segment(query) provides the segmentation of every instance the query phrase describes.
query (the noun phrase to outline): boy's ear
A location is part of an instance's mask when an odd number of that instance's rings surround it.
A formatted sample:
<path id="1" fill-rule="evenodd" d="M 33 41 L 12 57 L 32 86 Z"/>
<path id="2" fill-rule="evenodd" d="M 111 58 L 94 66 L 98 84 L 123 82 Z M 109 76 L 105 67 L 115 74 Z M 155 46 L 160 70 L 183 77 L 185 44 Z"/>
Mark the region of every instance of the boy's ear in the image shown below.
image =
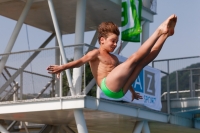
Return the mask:
<path id="1" fill-rule="evenodd" d="M 105 38 L 103 37 L 101 37 L 100 40 L 100 44 L 104 43 Z"/>

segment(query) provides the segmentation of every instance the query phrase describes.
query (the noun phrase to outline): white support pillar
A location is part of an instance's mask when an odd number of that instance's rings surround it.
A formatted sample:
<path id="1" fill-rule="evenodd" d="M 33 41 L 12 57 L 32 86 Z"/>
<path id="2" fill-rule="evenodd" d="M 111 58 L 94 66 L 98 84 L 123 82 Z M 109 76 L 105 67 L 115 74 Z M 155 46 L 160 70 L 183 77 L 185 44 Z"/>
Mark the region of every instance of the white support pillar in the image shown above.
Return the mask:
<path id="1" fill-rule="evenodd" d="M 85 20 L 86 4 L 86 0 L 77 0 L 76 18 L 75 35 L 75 44 L 80 44 L 84 43 L 84 36 L 85 24 Z M 73 71 L 73 83 L 74 87 L 76 90 L 76 95 L 80 95 L 81 94 L 82 78 L 83 67 L 78 67 L 80 68 L 74 68 Z M 83 47 L 81 46 L 76 46 L 74 49 L 74 60 L 76 60 L 82 57 L 83 55 Z"/>
<path id="2" fill-rule="evenodd" d="M 61 34 L 57 20 L 57 19 L 54 7 L 53 2 L 52 0 L 48 0 L 48 4 L 49 4 L 50 11 L 54 26 L 56 34 L 57 40 L 58 38 L 58 42 L 60 49 L 61 54 L 63 61 L 64 65 L 65 64 L 67 63 L 66 56 L 64 49 L 63 44 L 61 37 Z M 70 75 L 70 71 L 68 68 L 66 71 L 67 79 L 69 84 L 70 90 L 72 95 L 75 95 L 75 90 L 72 88 L 74 88 L 72 82 L 71 73 Z"/>
<path id="3" fill-rule="evenodd" d="M 144 123 L 144 121 L 137 121 L 135 124 L 134 128 L 133 133 L 141 133 Z"/>
<path id="4" fill-rule="evenodd" d="M 55 11 L 52 0 L 48 0 L 48 2 L 52 18 L 58 41 L 59 47 L 60 47 L 60 51 L 62 56 L 63 62 L 65 64 L 67 63 L 66 56 L 63 46 L 63 44 L 61 38 L 61 33 L 58 25 L 57 18 L 55 12 Z M 76 23 L 79 23 L 80 23 L 80 27 L 78 24 L 76 24 L 76 33 L 78 34 L 77 32 L 84 32 L 80 34 L 82 34 L 84 33 L 85 17 L 85 10 L 80 10 L 86 8 L 86 0 L 78 0 L 77 4 L 78 12 L 84 12 L 83 14 L 81 13 L 77 13 L 77 18 L 81 17 L 80 21 L 79 19 L 76 19 Z M 83 112 L 81 109 L 76 109 L 78 110 L 74 110 L 74 114 L 77 125 L 77 128 L 79 133 L 88 133 L 84 117 Z M 66 70 L 67 77 L 71 92 L 72 96 L 74 95 L 74 91 L 72 82 L 71 75 L 69 70 L 70 69 Z M 76 39 L 79 40 L 83 40 L 83 36 L 80 36 L 76 35 Z M 79 51 L 75 53 L 79 53 Z M 82 82 L 81 79 L 80 82 Z M 82 15 L 84 16 L 81 16 Z"/>
<path id="5" fill-rule="evenodd" d="M 149 37 L 149 31 L 150 23 L 151 22 L 147 21 L 143 23 L 145 24 L 142 25 L 142 38 L 141 41 L 142 39 L 141 44 L 143 44 Z"/>
<path id="6" fill-rule="evenodd" d="M 75 118 L 78 131 L 78 133 L 88 133 L 88 132 L 86 124 L 83 113 L 83 110 L 81 109 L 76 109 L 75 111 L 74 109 L 74 114 Z"/>
<path id="7" fill-rule="evenodd" d="M 0 127 L 0 132 L 5 133 L 9 133 L 1 124 Z"/>
<path id="8" fill-rule="evenodd" d="M 86 0 L 77 0 L 76 18 L 75 35 L 75 44 L 85 43 L 84 42 L 84 38 L 85 20 L 86 4 Z M 75 110 L 74 109 L 74 114 L 77 126 L 78 132 L 81 133 L 88 133 L 88 131 L 86 125 L 85 118 L 84 120 L 83 110 L 79 109 Z M 81 94 L 82 75 L 82 67 L 78 68 L 74 68 L 73 71 L 73 76 L 74 86 L 76 89 L 76 95 Z M 77 46 L 79 47 L 75 47 L 74 54 L 74 60 L 76 60 L 82 57 L 83 55 L 83 47 L 81 46 Z"/>
<path id="9" fill-rule="evenodd" d="M 19 33 L 25 19 L 31 6 L 33 2 L 33 0 L 27 0 L 26 4 L 16 24 L 12 34 L 8 43 L 4 52 L 5 53 L 10 53 L 13 47 Z M 2 56 L 0 63 L 0 74 L 1 74 L 6 63 L 9 56 L 10 55 L 6 55 Z"/>
<path id="10" fill-rule="evenodd" d="M 142 133 L 150 133 L 149 125 L 147 121 L 144 121 L 144 124 L 142 129 Z"/>

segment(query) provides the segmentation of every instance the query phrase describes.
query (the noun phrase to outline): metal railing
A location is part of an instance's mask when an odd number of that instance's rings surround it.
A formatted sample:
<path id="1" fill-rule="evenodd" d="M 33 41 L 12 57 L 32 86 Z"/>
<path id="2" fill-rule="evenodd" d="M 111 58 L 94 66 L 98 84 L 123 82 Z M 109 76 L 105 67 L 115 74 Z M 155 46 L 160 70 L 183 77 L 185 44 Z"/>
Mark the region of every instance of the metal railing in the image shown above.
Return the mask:
<path id="1" fill-rule="evenodd" d="M 197 97 L 199 96 L 198 90 L 200 82 L 200 56 L 191 56 L 193 57 L 176 58 L 172 59 L 158 60 L 153 61 L 152 64 L 153 67 L 158 69 L 161 70 L 162 76 L 161 75 L 162 87 L 162 99 L 167 99 L 167 93 L 168 95 L 167 87 L 169 90 L 169 94 L 170 94 L 169 98 L 171 99 L 176 98 Z"/>
<path id="2" fill-rule="evenodd" d="M 156 60 L 152 62 L 152 67 L 159 69 L 161 72 L 161 98 L 165 104 L 165 100 L 166 102 L 166 110 L 164 109 L 169 115 L 170 113 L 170 100 L 173 99 L 181 98 L 196 97 L 200 96 L 199 89 L 200 79 L 199 74 L 200 76 L 200 72 L 196 72 L 200 70 L 200 56 L 194 56 L 190 57 L 176 58 L 170 59 Z"/>
<path id="3" fill-rule="evenodd" d="M 50 65 L 55 64 L 55 60 L 62 57 L 56 57 L 56 50 L 59 51 L 59 47 L 53 47 L 51 48 L 43 48 L 34 50 L 30 50 L 3 54 L 0 54 L 0 59 L 4 55 L 9 55 L 8 60 L 3 70 L 2 74 L 0 74 L 0 101 L 11 101 L 31 99 L 44 98 L 69 95 L 69 88 L 66 81 L 65 83 L 62 81 L 67 79 L 64 71 L 62 74 L 62 78 L 60 79 L 55 78 L 55 75 L 48 74 L 46 68 Z M 96 48 L 86 44 L 78 44 L 76 45 L 69 45 L 64 47 L 65 53 L 67 53 L 67 60 L 70 61 L 73 59 L 74 51 L 75 46 L 83 46 L 83 53 L 87 52 L 89 48 L 92 49 Z M 82 89 L 83 93 L 81 94 L 86 94 L 86 86 L 90 81 L 86 81 L 89 72 L 87 72 L 87 76 L 85 71 L 88 71 L 84 68 L 89 67 L 85 65 L 83 70 L 82 83 Z M 21 70 L 24 63 L 30 60 L 29 57 L 36 52 L 40 52 L 37 56 L 29 62 L 28 66 Z M 92 76 L 88 79 L 93 78 Z"/>

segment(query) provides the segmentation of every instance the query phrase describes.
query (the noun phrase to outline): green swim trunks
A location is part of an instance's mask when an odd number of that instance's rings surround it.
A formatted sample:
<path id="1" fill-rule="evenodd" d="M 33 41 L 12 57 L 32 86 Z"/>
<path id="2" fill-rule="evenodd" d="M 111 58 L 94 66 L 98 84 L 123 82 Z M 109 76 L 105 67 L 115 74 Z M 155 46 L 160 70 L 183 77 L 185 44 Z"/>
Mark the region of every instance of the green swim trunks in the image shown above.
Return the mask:
<path id="1" fill-rule="evenodd" d="M 120 89 L 120 91 L 116 92 L 111 91 L 109 88 L 108 89 L 105 82 L 106 78 L 104 78 L 101 83 L 101 89 L 105 95 L 111 98 L 116 98 L 114 99 L 122 98 L 124 96 L 123 89 Z"/>

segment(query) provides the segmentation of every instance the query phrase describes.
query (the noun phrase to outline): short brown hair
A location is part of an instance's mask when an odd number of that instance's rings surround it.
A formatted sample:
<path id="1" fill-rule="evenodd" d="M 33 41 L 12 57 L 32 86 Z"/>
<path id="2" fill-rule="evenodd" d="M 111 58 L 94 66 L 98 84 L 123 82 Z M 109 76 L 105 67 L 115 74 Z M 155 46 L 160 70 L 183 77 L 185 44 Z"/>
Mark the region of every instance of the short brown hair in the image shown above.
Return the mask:
<path id="1" fill-rule="evenodd" d="M 118 37 L 120 34 L 119 30 L 117 26 L 117 25 L 112 22 L 102 22 L 98 27 L 98 40 L 100 44 L 100 38 L 102 37 L 107 38 L 108 37 L 108 33 L 112 33 L 117 35 Z"/>

